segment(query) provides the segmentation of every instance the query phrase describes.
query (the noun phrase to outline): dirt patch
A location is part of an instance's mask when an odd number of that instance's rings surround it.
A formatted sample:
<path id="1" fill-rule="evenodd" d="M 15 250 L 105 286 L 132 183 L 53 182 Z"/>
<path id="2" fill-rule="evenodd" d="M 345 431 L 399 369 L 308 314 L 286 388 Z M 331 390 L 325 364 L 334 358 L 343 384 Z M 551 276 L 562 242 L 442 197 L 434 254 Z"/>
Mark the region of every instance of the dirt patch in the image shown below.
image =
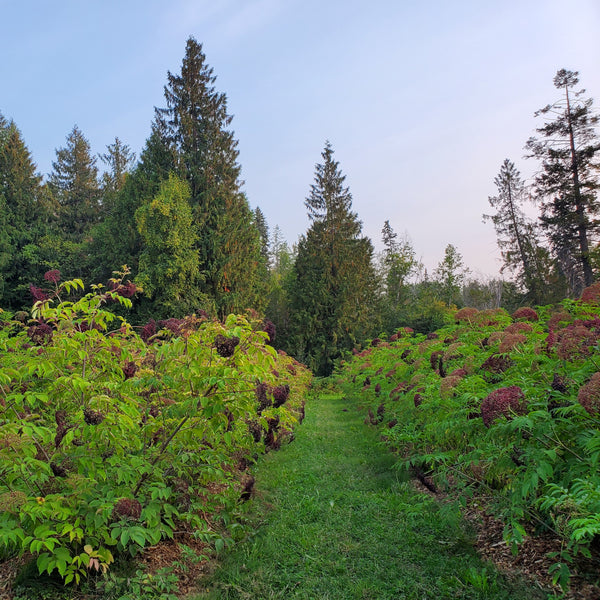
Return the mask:
<path id="1" fill-rule="evenodd" d="M 186 555 L 182 549 L 182 544 L 191 549 L 197 557 L 210 556 L 211 550 L 208 545 L 189 536 L 176 540 L 168 540 L 146 549 L 141 557 L 140 561 L 150 573 L 156 573 L 159 569 L 167 567 L 178 577 L 178 590 L 180 595 L 184 596 L 197 590 L 199 578 L 208 575 L 214 568 L 213 561 L 208 558 L 200 560 L 195 559 L 192 554 Z"/>
<path id="2" fill-rule="evenodd" d="M 503 538 L 504 523 L 489 514 L 483 503 L 474 500 L 466 510 L 460 512 L 476 532 L 475 547 L 481 556 L 492 563 L 509 579 L 519 575 L 545 591 L 553 591 L 560 597 L 561 589 L 553 584 L 549 569 L 556 561 L 547 554 L 560 551 L 564 548 L 564 542 L 551 533 L 537 534 L 530 531 L 525 539 L 519 546 L 516 556 Z M 569 591 L 563 596 L 564 600 L 598 600 L 600 596 L 600 586 L 588 582 L 587 574 L 598 573 L 599 556 L 595 556 L 595 566 L 587 561 L 582 561 L 572 569 L 572 573 Z M 439 493 L 434 493 L 420 481 L 414 480 L 413 485 L 419 491 L 440 500 L 450 500 L 450 496 Z"/>

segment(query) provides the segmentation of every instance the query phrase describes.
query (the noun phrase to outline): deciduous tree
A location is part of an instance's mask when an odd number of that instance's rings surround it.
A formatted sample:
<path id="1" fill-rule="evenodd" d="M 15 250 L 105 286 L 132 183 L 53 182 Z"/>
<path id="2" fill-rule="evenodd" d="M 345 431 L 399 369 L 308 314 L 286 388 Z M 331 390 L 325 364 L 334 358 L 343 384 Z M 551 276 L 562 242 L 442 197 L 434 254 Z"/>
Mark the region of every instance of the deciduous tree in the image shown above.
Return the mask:
<path id="1" fill-rule="evenodd" d="M 140 285 L 146 297 L 153 301 L 152 311 L 154 315 L 166 318 L 183 316 L 192 312 L 197 308 L 201 298 L 198 283 L 198 268 L 197 251 L 194 247 L 198 235 L 195 227 L 189 202 L 190 193 L 188 184 L 173 174 L 161 184 L 158 194 L 149 202 L 139 208 L 135 215 L 139 231 L 143 241 L 143 248 L 139 261 L 139 271 L 134 282 Z"/>
<path id="2" fill-rule="evenodd" d="M 448 306 L 459 303 L 461 288 L 470 269 L 465 267 L 462 256 L 454 245 L 448 244 L 445 249 L 444 257 L 437 267 L 434 272 L 434 278 L 439 290 L 440 299 Z"/>

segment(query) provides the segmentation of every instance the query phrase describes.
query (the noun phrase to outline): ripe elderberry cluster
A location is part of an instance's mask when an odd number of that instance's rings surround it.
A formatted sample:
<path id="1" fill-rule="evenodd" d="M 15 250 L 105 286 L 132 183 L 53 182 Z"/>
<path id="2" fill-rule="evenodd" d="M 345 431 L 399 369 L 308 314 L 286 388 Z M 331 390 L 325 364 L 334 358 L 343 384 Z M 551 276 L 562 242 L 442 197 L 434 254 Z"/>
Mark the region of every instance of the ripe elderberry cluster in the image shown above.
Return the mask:
<path id="1" fill-rule="evenodd" d="M 261 329 L 269 335 L 268 344 L 273 345 L 276 335 L 276 328 L 273 322 L 267 319 L 265 319 L 263 323 L 263 328 Z"/>
<path id="2" fill-rule="evenodd" d="M 135 363 L 131 361 L 124 363 L 122 369 L 125 380 L 132 378 L 135 374 L 137 370 L 137 367 Z"/>
<path id="3" fill-rule="evenodd" d="M 105 417 L 101 411 L 94 410 L 88 407 L 83 411 L 84 419 L 85 423 L 89 425 L 96 425 L 101 424 Z"/>
<path id="4" fill-rule="evenodd" d="M 132 298 L 136 292 L 137 288 L 135 284 L 130 281 L 126 283 L 121 282 L 112 280 L 109 285 L 109 289 L 111 292 L 115 292 L 120 296 L 126 298 Z"/>
<path id="5" fill-rule="evenodd" d="M 259 414 L 264 410 L 268 408 L 272 405 L 272 401 L 268 398 L 267 394 L 268 388 L 268 384 L 260 382 L 256 385 L 255 390 L 255 394 L 258 401 L 259 406 L 258 410 Z"/>
<path id="6" fill-rule="evenodd" d="M 141 516 L 142 506 L 138 500 L 129 498 L 122 498 L 118 500 L 113 509 L 113 518 L 117 519 L 128 519 L 137 520 Z"/>
<path id="7" fill-rule="evenodd" d="M 28 328 L 27 334 L 33 344 L 38 345 L 44 344 L 50 341 L 53 334 L 53 330 L 51 326 L 46 323 L 42 321 L 37 321 L 35 324 Z"/>
<path id="8" fill-rule="evenodd" d="M 214 344 L 218 354 L 222 357 L 226 358 L 230 357 L 234 354 L 235 348 L 238 345 L 240 340 L 237 336 L 233 336 L 228 338 L 219 333 L 215 338 Z"/>
<path id="9" fill-rule="evenodd" d="M 490 393 L 483 401 L 481 405 L 481 416 L 486 427 L 490 427 L 493 421 L 502 416 L 510 418 L 513 413 L 522 414 L 526 411 L 526 403 L 524 394 L 522 390 L 519 386 L 515 385 L 497 389 Z"/>
<path id="10" fill-rule="evenodd" d="M 596 416 L 600 414 L 600 372 L 596 372 L 591 377 L 589 381 L 579 389 L 578 396 L 578 400 L 582 407 L 590 414 Z"/>
<path id="11" fill-rule="evenodd" d="M 535 322 L 538 321 L 539 317 L 537 312 L 533 309 L 529 307 L 521 307 L 516 310 L 512 315 L 512 319 L 517 320 L 531 321 Z"/>
<path id="12" fill-rule="evenodd" d="M 286 385 L 277 386 L 272 389 L 274 401 L 273 404 L 275 408 L 282 406 L 287 400 L 289 396 L 290 389 L 289 385 L 285 384 Z"/>

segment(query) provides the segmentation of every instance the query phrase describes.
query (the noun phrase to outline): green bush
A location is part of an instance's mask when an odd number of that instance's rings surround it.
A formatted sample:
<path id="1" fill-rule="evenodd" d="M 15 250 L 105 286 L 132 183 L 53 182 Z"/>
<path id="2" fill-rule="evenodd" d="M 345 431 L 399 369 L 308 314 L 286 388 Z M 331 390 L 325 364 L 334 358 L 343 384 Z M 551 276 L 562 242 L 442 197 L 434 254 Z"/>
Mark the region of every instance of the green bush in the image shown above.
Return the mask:
<path id="1" fill-rule="evenodd" d="M 37 298 L 29 323 L 0 313 L 0 540 L 5 554 L 29 552 L 36 557 L 39 573 L 59 573 L 65 583 L 77 582 L 91 574 L 104 574 L 117 556 L 138 554 L 143 548 L 185 533 L 222 547 L 229 515 L 235 512 L 244 484 L 245 471 L 259 453 L 278 445 L 302 414 L 302 398 L 311 375 L 291 358 L 275 353 L 259 323 L 243 316 L 230 315 L 224 323 L 196 315 L 147 326 L 138 333 L 122 318 L 109 311 L 111 305 L 130 306 L 131 285 L 115 278 L 109 291 L 98 285 L 85 294 L 81 280 L 61 283 L 54 276 L 52 290 L 32 289 Z M 273 407 L 274 390 L 290 390 L 284 401 Z M 256 389 L 261 384 L 265 401 L 259 404 Z M 71 292 L 81 296 L 73 300 L 63 299 Z"/>
<path id="2" fill-rule="evenodd" d="M 523 539 L 527 527 L 553 530 L 565 542 L 565 550 L 554 567 L 555 580 L 566 584 L 565 563 L 579 554 L 589 557 L 592 545 L 600 534 L 600 310 L 597 303 L 567 300 L 557 307 L 521 309 L 510 316 L 504 311 L 459 310 L 452 323 L 427 336 L 400 332 L 389 341 L 363 351 L 339 367 L 338 374 L 346 395 L 359 395 L 366 406 L 372 423 L 380 424 L 387 444 L 399 455 L 399 467 L 408 468 L 432 481 L 436 486 L 457 489 L 464 500 L 473 495 L 485 495 L 505 525 L 505 539 L 516 547 Z"/>

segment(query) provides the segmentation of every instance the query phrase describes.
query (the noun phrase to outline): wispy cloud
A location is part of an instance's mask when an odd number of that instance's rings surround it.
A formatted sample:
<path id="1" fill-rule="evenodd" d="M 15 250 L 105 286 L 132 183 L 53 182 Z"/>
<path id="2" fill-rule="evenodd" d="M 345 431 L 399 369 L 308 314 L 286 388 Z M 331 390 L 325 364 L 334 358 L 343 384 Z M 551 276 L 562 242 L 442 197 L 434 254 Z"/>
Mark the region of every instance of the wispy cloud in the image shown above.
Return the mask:
<path id="1" fill-rule="evenodd" d="M 162 13 L 161 24 L 170 34 L 175 36 L 194 35 L 203 41 L 209 38 L 215 43 L 235 44 L 273 21 L 289 5 L 278 0 L 184 0 L 173 4 Z M 293 5 L 293 1 L 288 4 Z"/>
<path id="2" fill-rule="evenodd" d="M 254 0 L 245 2 L 236 2 L 237 7 L 221 24 L 220 31 L 227 41 L 234 42 L 242 39 L 267 25 L 278 16 L 284 10 L 284 4 L 279 0 Z"/>

